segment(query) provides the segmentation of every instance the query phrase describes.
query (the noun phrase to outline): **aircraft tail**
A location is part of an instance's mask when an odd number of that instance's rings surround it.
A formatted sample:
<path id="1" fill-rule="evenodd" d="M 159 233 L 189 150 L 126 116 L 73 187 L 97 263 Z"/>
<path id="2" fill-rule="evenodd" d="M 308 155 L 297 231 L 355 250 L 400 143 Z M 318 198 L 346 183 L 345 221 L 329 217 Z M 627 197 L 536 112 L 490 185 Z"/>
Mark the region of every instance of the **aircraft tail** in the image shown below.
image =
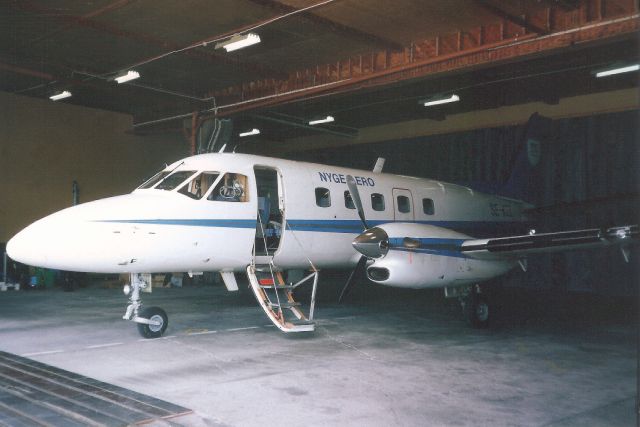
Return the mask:
<path id="1" fill-rule="evenodd" d="M 543 153 L 543 143 L 551 138 L 552 130 L 552 126 L 553 120 L 540 115 L 536 112 L 530 116 L 525 128 L 520 150 L 513 165 L 511 175 L 499 193 L 500 195 L 526 201 L 530 203 L 537 204 L 540 202 L 542 186 L 542 169 L 540 165 Z"/>

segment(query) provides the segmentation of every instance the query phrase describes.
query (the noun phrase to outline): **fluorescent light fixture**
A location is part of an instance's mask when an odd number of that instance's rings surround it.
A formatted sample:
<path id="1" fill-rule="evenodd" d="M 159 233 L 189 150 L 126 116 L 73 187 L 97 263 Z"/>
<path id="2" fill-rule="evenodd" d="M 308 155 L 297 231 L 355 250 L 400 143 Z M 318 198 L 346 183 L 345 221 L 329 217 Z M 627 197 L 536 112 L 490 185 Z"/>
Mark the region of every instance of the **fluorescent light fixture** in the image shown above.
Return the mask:
<path id="1" fill-rule="evenodd" d="M 256 128 L 254 128 L 251 130 L 246 132 L 240 133 L 239 132 L 239 137 L 244 137 L 249 136 L 256 135 L 260 134 L 260 130 Z"/>
<path id="2" fill-rule="evenodd" d="M 57 94 L 53 95 L 49 97 L 51 100 L 56 101 L 66 98 L 70 97 L 72 96 L 71 92 L 65 90 Z"/>
<path id="3" fill-rule="evenodd" d="M 253 33 L 249 33 L 245 35 L 240 34 L 236 34 L 229 39 L 225 41 L 216 44 L 216 49 L 223 48 L 228 52 L 234 51 L 239 49 L 253 45 L 262 42 L 258 34 Z"/>
<path id="4" fill-rule="evenodd" d="M 126 74 L 120 75 L 116 77 L 115 76 L 115 81 L 119 84 L 136 79 L 137 79 L 141 76 L 140 75 L 137 71 L 129 70 Z"/>
<path id="5" fill-rule="evenodd" d="M 307 123 L 310 125 L 314 125 L 326 123 L 334 122 L 334 117 L 329 115 L 323 118 L 312 120 Z"/>
<path id="6" fill-rule="evenodd" d="M 634 64 L 628 66 L 618 67 L 606 70 L 600 71 L 595 74 L 597 78 L 609 76 L 623 73 L 636 71 L 640 70 L 640 64 Z"/>
<path id="7" fill-rule="evenodd" d="M 447 103 L 456 102 L 460 100 L 459 96 L 455 94 L 452 94 L 451 96 L 444 98 L 437 97 L 422 101 L 421 101 L 425 107 L 429 106 L 433 106 Z"/>

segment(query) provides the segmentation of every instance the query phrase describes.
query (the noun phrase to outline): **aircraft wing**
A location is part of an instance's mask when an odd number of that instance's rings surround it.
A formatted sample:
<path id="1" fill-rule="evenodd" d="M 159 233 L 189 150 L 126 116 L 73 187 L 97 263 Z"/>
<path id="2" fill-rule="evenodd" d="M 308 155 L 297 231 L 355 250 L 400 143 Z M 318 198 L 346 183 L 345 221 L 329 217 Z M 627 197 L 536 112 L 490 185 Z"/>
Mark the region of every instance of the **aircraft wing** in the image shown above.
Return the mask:
<path id="1" fill-rule="evenodd" d="M 551 252 L 614 245 L 625 245 L 640 234 L 638 225 L 628 225 L 601 229 L 597 228 L 571 231 L 566 231 L 496 238 L 467 240 L 460 245 L 460 252 L 472 258 L 491 260 L 492 259 L 518 258 L 531 253 Z"/>

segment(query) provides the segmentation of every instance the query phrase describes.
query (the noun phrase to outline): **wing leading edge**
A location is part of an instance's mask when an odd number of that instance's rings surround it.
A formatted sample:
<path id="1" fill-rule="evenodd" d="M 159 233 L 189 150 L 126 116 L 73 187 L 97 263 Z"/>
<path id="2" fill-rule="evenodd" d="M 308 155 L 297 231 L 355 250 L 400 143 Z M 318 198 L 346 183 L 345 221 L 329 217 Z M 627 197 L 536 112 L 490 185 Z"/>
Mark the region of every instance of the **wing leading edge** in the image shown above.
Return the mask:
<path id="1" fill-rule="evenodd" d="M 480 259 L 495 259 L 516 258 L 533 253 L 564 251 L 574 249 L 586 249 L 600 246 L 627 245 L 639 236 L 639 225 L 627 225 L 600 229 L 600 228 L 525 235 L 508 237 L 468 240 L 464 241 L 460 248 L 460 252 L 469 257 Z"/>

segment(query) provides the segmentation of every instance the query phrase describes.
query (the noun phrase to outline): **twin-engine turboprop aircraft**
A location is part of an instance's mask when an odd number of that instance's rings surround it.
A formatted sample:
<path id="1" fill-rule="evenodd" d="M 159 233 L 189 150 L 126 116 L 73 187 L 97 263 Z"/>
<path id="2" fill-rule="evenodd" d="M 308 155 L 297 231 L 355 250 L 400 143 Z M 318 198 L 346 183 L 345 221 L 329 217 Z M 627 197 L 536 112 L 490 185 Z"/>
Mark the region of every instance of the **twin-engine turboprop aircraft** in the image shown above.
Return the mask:
<path id="1" fill-rule="evenodd" d="M 522 201 L 476 192 L 470 188 L 437 181 L 242 154 L 213 153 L 197 155 L 173 163 L 129 194 L 90 202 L 54 213 L 26 227 L 7 243 L 8 256 L 25 264 L 63 270 L 102 273 L 131 273 L 131 284 L 126 290 L 131 300 L 123 319 L 137 322 L 140 332 L 147 337 L 160 337 L 169 323 L 165 311 L 156 307 L 142 309 L 139 292 L 151 289 L 151 273 L 178 271 L 196 274 L 206 271 L 220 271 L 228 290 L 238 290 L 234 274 L 246 271 L 258 302 L 275 325 L 285 332 L 313 331 L 313 311 L 319 270 L 326 268 L 354 269 L 344 289 L 352 285 L 358 272 L 364 271 L 371 282 L 398 287 L 421 288 L 444 288 L 447 295 L 459 297 L 470 322 L 478 327 L 488 324 L 489 306 L 478 284 L 496 277 L 523 263 L 528 253 L 600 245 L 620 244 L 626 254 L 627 243 L 638 235 L 637 225 L 535 235 L 525 211 L 532 206 Z M 306 282 L 314 283 L 308 315 L 294 298 L 294 290 Z M 297 283 L 285 283 L 282 271 L 308 268 L 312 273 Z"/>

